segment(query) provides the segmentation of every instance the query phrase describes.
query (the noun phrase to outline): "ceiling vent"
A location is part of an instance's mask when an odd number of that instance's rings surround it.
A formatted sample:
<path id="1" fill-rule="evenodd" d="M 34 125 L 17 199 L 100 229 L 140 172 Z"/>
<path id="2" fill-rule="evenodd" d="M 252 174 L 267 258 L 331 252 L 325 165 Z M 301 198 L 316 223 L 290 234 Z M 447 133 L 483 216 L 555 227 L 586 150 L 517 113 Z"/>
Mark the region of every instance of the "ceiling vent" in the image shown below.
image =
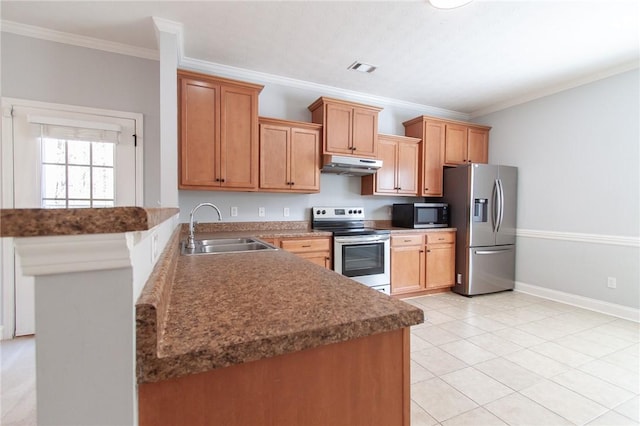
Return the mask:
<path id="1" fill-rule="evenodd" d="M 364 63 L 357 61 L 356 61 L 348 67 L 348 69 L 366 73 L 371 73 L 376 70 L 377 67 L 373 65 Z"/>

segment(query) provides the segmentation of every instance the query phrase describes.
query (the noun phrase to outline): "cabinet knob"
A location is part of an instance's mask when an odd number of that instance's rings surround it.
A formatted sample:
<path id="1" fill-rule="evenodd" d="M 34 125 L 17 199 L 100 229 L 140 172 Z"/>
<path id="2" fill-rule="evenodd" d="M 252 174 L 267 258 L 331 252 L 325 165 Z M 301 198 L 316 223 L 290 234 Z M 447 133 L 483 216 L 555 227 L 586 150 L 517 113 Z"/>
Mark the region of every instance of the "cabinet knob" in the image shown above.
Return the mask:
<path id="1" fill-rule="evenodd" d="M 215 179 L 216 182 L 220 182 L 220 179 L 218 178 Z"/>
<path id="2" fill-rule="evenodd" d="M 427 191 L 430 189 L 428 188 L 423 189 L 426 191 Z"/>
<path id="3" fill-rule="evenodd" d="M 225 179 L 221 179 L 221 182 L 225 182 Z"/>
<path id="4" fill-rule="evenodd" d="M 292 186 L 296 184 L 293 182 L 291 182 L 290 185 L 292 185 Z"/>
<path id="5" fill-rule="evenodd" d="M 354 151 L 356 150 L 356 147 L 354 147 L 350 148 Z"/>

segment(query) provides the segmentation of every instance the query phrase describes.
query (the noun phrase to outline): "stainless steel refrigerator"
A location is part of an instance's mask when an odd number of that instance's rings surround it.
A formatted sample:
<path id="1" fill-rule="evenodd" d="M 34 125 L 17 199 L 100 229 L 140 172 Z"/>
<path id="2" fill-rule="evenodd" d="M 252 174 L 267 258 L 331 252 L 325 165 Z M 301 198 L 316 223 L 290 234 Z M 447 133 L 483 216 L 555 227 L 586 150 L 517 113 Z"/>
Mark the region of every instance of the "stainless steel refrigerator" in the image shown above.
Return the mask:
<path id="1" fill-rule="evenodd" d="M 517 168 L 508 166 L 480 164 L 471 164 L 452 168 L 446 168 L 444 172 L 444 199 L 449 205 L 450 226 L 457 228 L 456 257 L 455 292 L 469 296 L 514 289 L 515 279 Z"/>

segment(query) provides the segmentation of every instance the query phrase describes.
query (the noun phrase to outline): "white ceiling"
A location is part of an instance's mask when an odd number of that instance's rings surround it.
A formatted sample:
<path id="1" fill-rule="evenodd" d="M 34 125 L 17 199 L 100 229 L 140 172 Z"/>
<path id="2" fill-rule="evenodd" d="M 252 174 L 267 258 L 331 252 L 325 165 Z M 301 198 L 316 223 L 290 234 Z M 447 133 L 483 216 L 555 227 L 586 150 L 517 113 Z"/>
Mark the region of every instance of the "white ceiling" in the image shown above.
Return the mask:
<path id="1" fill-rule="evenodd" d="M 2 0 L 1 15 L 5 28 L 13 22 L 150 49 L 157 49 L 152 16 L 183 23 L 184 53 L 186 57 L 449 110 L 475 115 L 638 66 L 640 58 L 640 0 L 564 0 L 504 1 L 476 0 L 467 6 L 451 10 L 436 10 L 425 1 L 258 1 L 209 1 L 189 2 L 183 1 L 39 2 Z M 372 75 L 346 70 L 356 60 L 376 65 L 378 69 Z"/>

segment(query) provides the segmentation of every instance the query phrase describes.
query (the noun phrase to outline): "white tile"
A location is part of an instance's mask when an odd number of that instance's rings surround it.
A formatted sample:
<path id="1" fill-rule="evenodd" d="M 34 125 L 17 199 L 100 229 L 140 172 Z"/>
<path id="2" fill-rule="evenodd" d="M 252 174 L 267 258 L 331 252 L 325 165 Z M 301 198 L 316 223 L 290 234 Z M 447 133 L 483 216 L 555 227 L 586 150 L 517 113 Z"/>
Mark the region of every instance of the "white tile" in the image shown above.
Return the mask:
<path id="1" fill-rule="evenodd" d="M 545 321 L 537 321 L 519 325 L 516 328 L 532 335 L 536 336 L 545 340 L 551 340 L 559 338 L 567 335 L 571 333 L 571 331 L 563 330 L 564 329 L 550 327 L 549 325 L 545 324 Z"/>
<path id="2" fill-rule="evenodd" d="M 485 374 L 471 367 L 460 370 L 440 376 L 444 381 L 458 390 L 478 404 L 483 405 L 514 392 L 514 390 L 493 379 Z"/>
<path id="3" fill-rule="evenodd" d="M 447 315 L 456 319 L 463 319 L 475 315 L 471 311 L 465 308 L 455 307 L 457 306 L 452 306 L 452 307 L 440 309 L 439 310 L 440 313 Z"/>
<path id="4" fill-rule="evenodd" d="M 428 370 L 416 362 L 412 360 L 410 363 L 410 380 L 411 384 L 413 384 L 422 381 L 427 380 L 435 376 Z"/>
<path id="5" fill-rule="evenodd" d="M 453 321 L 438 325 L 440 328 L 452 333 L 462 338 L 466 338 L 486 333 L 486 331 L 459 320 Z"/>
<path id="6" fill-rule="evenodd" d="M 467 367 L 468 365 L 457 358 L 438 348 L 434 347 L 421 351 L 412 353 L 410 358 L 435 375 L 441 375 Z"/>
<path id="7" fill-rule="evenodd" d="M 409 300 L 413 303 L 417 304 L 428 310 L 435 310 L 440 309 L 447 308 L 452 306 L 452 304 L 444 300 L 439 299 L 434 297 L 427 296 L 418 298 L 410 299 L 403 299 L 408 302 Z"/>
<path id="8" fill-rule="evenodd" d="M 414 401 L 430 415 L 439 422 L 441 422 L 477 407 L 477 404 L 437 377 L 429 380 L 412 385 L 411 396 Z"/>
<path id="9" fill-rule="evenodd" d="M 613 411 L 608 411 L 608 412 L 599 417 L 586 425 L 590 426 L 636 426 L 639 424 L 632 420 Z"/>
<path id="10" fill-rule="evenodd" d="M 527 323 L 528 321 L 524 319 L 519 319 L 510 314 L 508 311 L 505 311 L 494 314 L 490 314 L 485 317 L 502 323 L 509 326 L 515 326 Z"/>
<path id="11" fill-rule="evenodd" d="M 625 369 L 636 374 L 640 373 L 640 365 L 639 356 L 635 353 L 635 348 L 634 347 L 624 350 L 615 352 L 604 357 L 600 358 L 601 360 Z"/>
<path id="12" fill-rule="evenodd" d="M 595 328 L 574 334 L 575 337 L 581 338 L 610 347 L 616 350 L 621 350 L 630 347 L 634 342 L 601 332 Z"/>
<path id="13" fill-rule="evenodd" d="M 493 334 L 513 342 L 523 347 L 527 347 L 543 343 L 545 340 L 515 328 L 505 328 L 507 329 L 497 330 L 492 332 Z"/>
<path id="14" fill-rule="evenodd" d="M 636 396 L 632 398 L 628 401 L 620 405 L 614 409 L 614 411 L 627 417 L 635 421 L 640 423 L 640 397 L 636 395 Z"/>
<path id="15" fill-rule="evenodd" d="M 530 350 L 524 350 L 505 355 L 504 358 L 517 364 L 543 377 L 548 378 L 564 372 L 568 370 L 568 366 L 545 356 L 539 354 Z"/>
<path id="16" fill-rule="evenodd" d="M 590 399 L 610 409 L 617 406 L 633 397 L 633 393 L 584 372 L 574 369 L 551 378 L 551 380 Z"/>
<path id="17" fill-rule="evenodd" d="M 427 320 L 432 324 L 436 325 L 455 320 L 456 318 L 445 314 L 437 310 L 429 309 L 425 309 L 425 320 Z"/>
<path id="18" fill-rule="evenodd" d="M 489 332 L 506 328 L 509 326 L 501 322 L 490 319 L 484 316 L 474 316 L 465 319 L 462 321 L 475 327 Z"/>
<path id="19" fill-rule="evenodd" d="M 437 420 L 432 417 L 423 409 L 419 405 L 413 401 L 411 401 L 411 426 L 432 426 L 438 424 Z"/>
<path id="20" fill-rule="evenodd" d="M 533 401 L 518 393 L 514 393 L 483 406 L 483 407 L 511 426 L 517 426 L 552 425 L 556 426 L 563 425 L 572 425 L 569 421 L 563 418 Z"/>
<path id="21" fill-rule="evenodd" d="M 496 355 L 477 346 L 466 340 L 461 340 L 441 345 L 440 348 L 441 349 L 470 365 L 485 361 L 496 357 Z"/>
<path id="22" fill-rule="evenodd" d="M 638 375 L 631 373 L 627 370 L 600 360 L 596 360 L 578 367 L 578 369 L 582 371 L 590 374 L 615 385 L 637 394 L 640 393 L 640 384 Z"/>
<path id="23" fill-rule="evenodd" d="M 482 407 L 479 407 L 442 422 L 442 426 L 468 426 L 472 425 L 493 426 L 508 426 L 497 417 Z"/>
<path id="24" fill-rule="evenodd" d="M 503 358 L 497 358 L 481 363 L 477 364 L 473 367 L 499 381 L 512 389 L 517 390 L 523 389 L 545 379 L 531 371 L 520 366 Z"/>
<path id="25" fill-rule="evenodd" d="M 433 345 L 424 340 L 414 333 L 411 333 L 410 340 L 410 351 L 412 352 L 426 349 L 432 347 L 433 347 Z"/>
<path id="26" fill-rule="evenodd" d="M 608 411 L 607 408 L 564 387 L 547 380 L 536 384 L 520 391 L 521 394 L 576 424 L 584 424 L 595 419 Z"/>
<path id="27" fill-rule="evenodd" d="M 490 333 L 486 333 L 481 335 L 471 337 L 466 340 L 474 344 L 499 356 L 518 351 L 523 349 L 523 347 L 503 338 Z"/>
<path id="28" fill-rule="evenodd" d="M 593 328 L 594 331 L 629 341 L 633 343 L 637 343 L 640 342 L 640 330 L 638 326 L 635 327 L 635 329 L 630 326 L 625 326 L 620 323 L 616 323 L 612 322 Z"/>
<path id="29" fill-rule="evenodd" d="M 546 356 L 557 361 L 568 365 L 574 367 L 581 365 L 594 360 L 594 357 L 589 356 L 565 347 L 553 342 L 546 342 L 539 345 L 536 345 L 529 348 L 530 350 Z"/>
<path id="30" fill-rule="evenodd" d="M 560 345 L 592 357 L 597 358 L 616 352 L 615 349 L 602 344 L 581 338 L 577 337 L 574 334 L 557 339 L 553 341 Z"/>
<path id="31" fill-rule="evenodd" d="M 458 340 L 461 338 L 454 334 L 442 329 L 439 327 L 434 325 L 434 326 L 425 327 L 417 330 L 414 330 L 413 333 L 422 339 L 431 344 L 436 346 Z"/>

